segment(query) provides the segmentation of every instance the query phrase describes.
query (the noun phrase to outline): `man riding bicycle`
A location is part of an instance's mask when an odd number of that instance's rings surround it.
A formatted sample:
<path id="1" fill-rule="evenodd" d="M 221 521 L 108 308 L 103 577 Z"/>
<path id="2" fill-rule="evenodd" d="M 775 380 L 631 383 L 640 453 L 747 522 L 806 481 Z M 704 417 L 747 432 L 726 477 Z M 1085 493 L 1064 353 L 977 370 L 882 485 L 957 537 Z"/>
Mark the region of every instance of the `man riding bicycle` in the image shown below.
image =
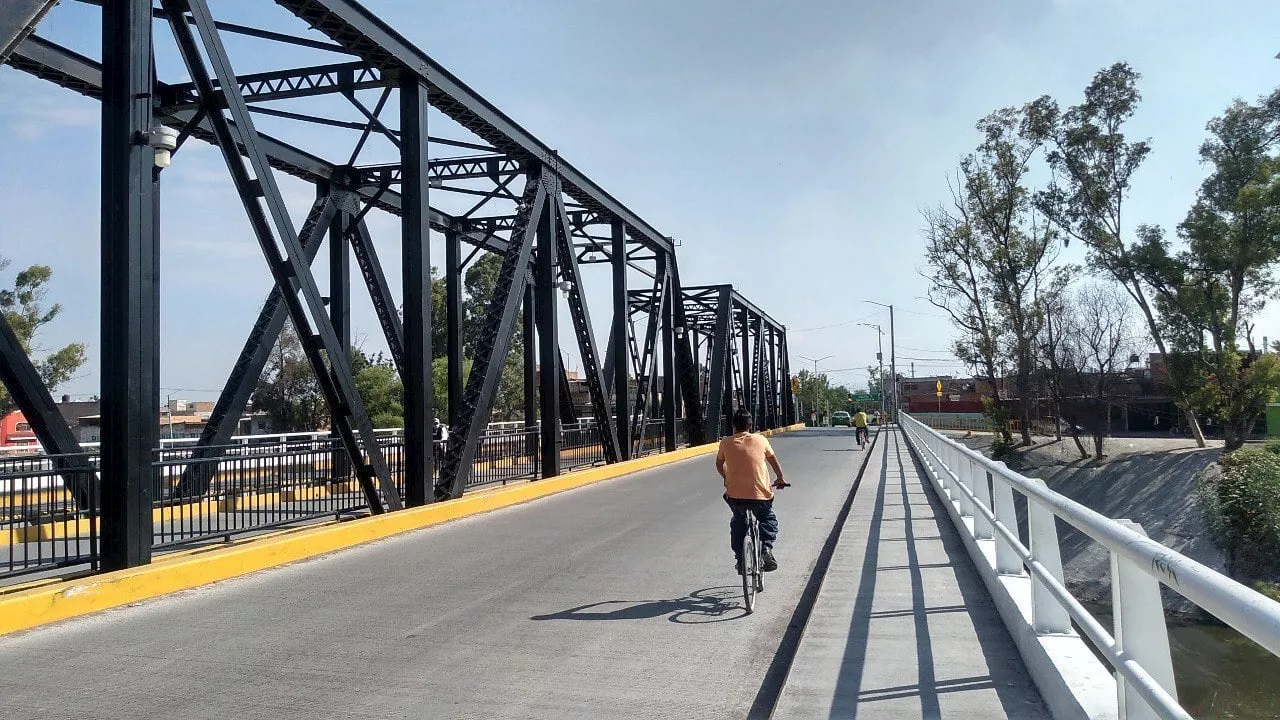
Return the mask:
<path id="1" fill-rule="evenodd" d="M 855 429 L 856 440 L 860 445 L 868 441 L 868 417 L 865 410 L 859 409 L 853 418 L 853 422 Z"/>
<path id="2" fill-rule="evenodd" d="M 777 519 L 772 507 L 774 488 L 787 488 L 782 469 L 769 442 L 764 436 L 750 432 L 753 417 L 747 409 L 741 407 L 732 416 L 733 435 L 721 439 L 716 459 L 716 468 L 724 481 L 724 499 L 733 512 L 730 525 L 731 544 L 736 560 L 737 574 L 743 574 L 743 549 L 746 526 L 745 512 L 754 512 L 759 524 L 762 549 L 762 570 L 775 571 L 778 566 L 771 550 L 778 535 Z M 773 469 L 777 481 L 770 484 L 766 464 Z"/>

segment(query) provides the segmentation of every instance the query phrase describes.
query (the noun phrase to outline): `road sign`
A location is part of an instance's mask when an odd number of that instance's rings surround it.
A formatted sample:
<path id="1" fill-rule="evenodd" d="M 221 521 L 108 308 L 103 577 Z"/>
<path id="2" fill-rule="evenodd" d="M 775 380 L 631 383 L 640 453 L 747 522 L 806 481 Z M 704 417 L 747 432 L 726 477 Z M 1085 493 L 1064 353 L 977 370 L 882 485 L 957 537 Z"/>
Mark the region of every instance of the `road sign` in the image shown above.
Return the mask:
<path id="1" fill-rule="evenodd" d="M 943 385 L 941 381 L 942 380 L 938 380 L 936 384 L 936 394 L 939 398 L 943 396 Z"/>
<path id="2" fill-rule="evenodd" d="M 793 392 L 796 393 L 800 392 L 801 387 L 799 378 L 794 375 L 791 379 L 791 387 Z"/>
<path id="3" fill-rule="evenodd" d="M 880 393 L 856 393 L 850 394 L 849 398 L 850 402 L 879 402 L 881 398 Z"/>

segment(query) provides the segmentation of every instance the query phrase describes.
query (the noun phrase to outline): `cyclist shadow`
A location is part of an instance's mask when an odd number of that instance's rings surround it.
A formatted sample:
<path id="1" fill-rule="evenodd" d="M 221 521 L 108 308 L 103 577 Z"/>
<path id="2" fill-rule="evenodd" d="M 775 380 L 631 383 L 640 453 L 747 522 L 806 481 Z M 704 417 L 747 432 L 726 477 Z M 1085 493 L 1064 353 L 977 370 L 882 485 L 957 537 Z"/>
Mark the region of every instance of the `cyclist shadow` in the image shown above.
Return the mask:
<path id="1" fill-rule="evenodd" d="M 746 612 L 741 603 L 741 586 L 720 586 L 693 591 L 683 598 L 641 601 L 613 600 L 586 604 L 555 613 L 531 616 L 531 620 L 574 620 L 607 621 L 656 619 L 666 616 L 669 621 L 680 624 L 702 624 L 735 620 L 746 616 Z"/>

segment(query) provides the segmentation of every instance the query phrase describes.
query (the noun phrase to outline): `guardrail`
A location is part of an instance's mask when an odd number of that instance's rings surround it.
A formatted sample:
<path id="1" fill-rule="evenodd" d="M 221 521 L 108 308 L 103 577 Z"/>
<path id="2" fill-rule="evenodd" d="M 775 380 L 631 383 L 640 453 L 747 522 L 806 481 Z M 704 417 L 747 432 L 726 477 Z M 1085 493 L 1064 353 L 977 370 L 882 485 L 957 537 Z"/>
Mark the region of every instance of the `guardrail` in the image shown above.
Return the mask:
<path id="1" fill-rule="evenodd" d="M 1029 597 L 1014 598 L 1027 626 L 1009 628 L 1016 641 L 1024 629 L 1041 638 L 1074 634 L 1074 621 L 1116 675 L 1116 716 L 1123 719 L 1191 717 L 1178 701 L 1159 585 L 1170 588 L 1271 652 L 1280 657 L 1280 604 L 1148 538 L 1135 523 L 1110 519 L 1050 489 L 1040 480 L 1026 477 L 944 436 L 904 412 L 900 417 L 903 431 L 948 509 L 982 575 L 1008 577 L 1030 574 Z M 1113 631 L 1109 631 L 1065 588 L 1056 522 L 1058 518 L 1079 530 L 1110 552 L 1114 618 Z M 1021 537 L 1013 494 L 1026 497 L 1028 541 Z M 992 588 L 994 594 L 1015 586 Z"/>

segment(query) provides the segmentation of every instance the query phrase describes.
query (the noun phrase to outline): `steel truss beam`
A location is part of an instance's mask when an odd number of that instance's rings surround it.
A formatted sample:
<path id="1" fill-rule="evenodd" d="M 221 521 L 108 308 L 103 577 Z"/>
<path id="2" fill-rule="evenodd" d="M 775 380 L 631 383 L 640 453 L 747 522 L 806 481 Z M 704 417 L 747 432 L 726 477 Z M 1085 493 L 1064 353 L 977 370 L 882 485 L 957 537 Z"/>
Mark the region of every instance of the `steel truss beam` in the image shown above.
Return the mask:
<path id="1" fill-rule="evenodd" d="M 198 440 L 192 459 L 203 460 L 217 456 L 231 440 L 264 368 L 289 316 L 280 287 L 272 286 L 255 322 Z M 316 199 L 298 234 L 300 244 L 308 265 L 313 262 L 321 244 L 321 239 L 330 226 L 343 202 L 342 194 L 323 192 Z M 187 466 L 179 485 L 179 494 L 184 497 L 196 497 L 207 492 L 216 469 L 209 462 L 196 462 Z"/>
<path id="2" fill-rule="evenodd" d="M 102 99 L 102 70 L 99 64 L 66 48 L 33 35 L 21 43 L 7 62 L 19 70 L 95 99 Z M 402 215 L 402 202 L 399 192 L 371 187 L 354 187 L 346 177 L 346 168 L 329 162 L 260 132 L 257 136 L 259 146 L 266 155 L 271 167 L 308 182 L 349 189 L 378 208 L 397 216 Z M 157 119 L 166 125 L 188 131 L 190 136 L 212 144 L 218 143 L 209 121 L 193 108 L 174 112 L 157 114 Z M 506 250 L 506 240 L 493 234 L 500 228 L 483 231 L 466 227 L 458 227 L 463 240 L 492 252 L 500 253 Z M 432 208 L 431 213 L 431 227 L 442 232 L 456 226 L 455 218 Z M 239 131 L 234 122 L 229 122 L 239 150 L 243 155 L 246 151 L 239 139 Z M 157 82 L 157 94 L 164 94 L 169 86 Z"/>
<path id="3" fill-rule="evenodd" d="M 650 295 L 650 304 L 644 311 L 648 318 L 643 346 L 636 348 L 634 334 L 632 332 L 632 347 L 637 385 L 636 394 L 632 412 L 632 442 L 633 452 L 639 452 L 649 414 L 649 401 L 657 391 L 658 366 L 656 348 L 663 317 L 663 311 L 670 289 L 669 278 L 665 271 L 666 267 L 661 267 Z"/>
<path id="4" fill-rule="evenodd" d="M 240 93 L 247 103 L 299 98 L 385 87 L 393 83 L 395 74 L 384 72 L 359 61 L 243 75 L 238 78 Z M 161 99 L 161 114 L 198 107 L 199 101 L 194 82 L 168 85 Z"/>
<path id="5" fill-rule="evenodd" d="M 3 313 L 0 313 L 0 382 L 6 387 L 46 453 L 59 456 L 54 462 L 56 467 L 63 472 L 64 485 L 71 493 L 81 510 L 95 507 L 96 476 L 73 433 L 60 413 L 50 393 Z"/>
<path id="6" fill-rule="evenodd" d="M 489 179 L 496 183 L 512 176 L 525 173 L 519 161 L 503 155 L 487 155 L 483 156 L 433 159 L 429 161 L 429 179 L 435 182 L 444 182 L 473 179 Z M 349 172 L 350 181 L 357 186 L 368 186 L 397 185 L 401 183 L 402 172 L 400 164 L 385 164 L 351 168 Z M 514 223 L 514 216 L 509 220 Z"/>
<path id="7" fill-rule="evenodd" d="M 205 50 L 221 88 L 235 88 L 239 86 L 205 0 L 162 0 L 181 54 L 202 98 L 223 155 L 278 287 L 282 289 L 289 313 L 331 412 L 333 427 L 339 431 L 373 513 L 402 508 L 399 492 L 394 485 L 353 380 L 347 355 L 329 320 L 304 253 L 289 217 L 266 155 L 259 145 L 248 107 L 238 92 L 216 90 L 200 50 Z M 182 15 L 189 9 L 200 38 L 200 45 Z M 222 106 L 229 112 L 239 131 L 239 144 Z M 253 172 L 246 168 L 238 146 L 242 145 Z M 302 297 L 291 291 L 295 282 Z"/>
<path id="8" fill-rule="evenodd" d="M 538 227 L 545 213 L 550 213 L 547 185 L 552 182 L 548 173 L 540 168 L 537 176 L 527 180 L 520 205 L 521 221 L 504 253 L 493 296 L 485 314 L 463 396 L 456 427 L 453 431 L 435 491 L 436 500 L 460 497 L 466 487 L 492 407 L 505 358 L 510 348 L 521 301 L 528 283 L 528 268 Z"/>
<path id="9" fill-rule="evenodd" d="M 388 70 L 407 68 L 421 77 L 431 88 L 430 100 L 433 106 L 501 152 L 526 161 L 552 165 L 561 179 L 565 192 L 588 209 L 604 213 L 625 223 L 633 238 L 657 251 L 672 254 L 672 242 L 571 165 L 560 159 L 556 153 L 459 80 L 365 8 L 349 0 L 275 0 L 281 5 L 341 46 L 377 67 Z"/>
<path id="10" fill-rule="evenodd" d="M 610 421 L 610 410 L 589 312 L 582 288 L 582 281 L 577 258 L 572 248 L 567 213 L 559 197 L 553 200 L 559 221 L 556 234 L 559 265 L 562 277 L 569 283 L 568 304 L 590 398 L 604 457 L 607 464 L 616 462 L 621 458 L 618 450 L 619 440 L 614 425 Z"/>

